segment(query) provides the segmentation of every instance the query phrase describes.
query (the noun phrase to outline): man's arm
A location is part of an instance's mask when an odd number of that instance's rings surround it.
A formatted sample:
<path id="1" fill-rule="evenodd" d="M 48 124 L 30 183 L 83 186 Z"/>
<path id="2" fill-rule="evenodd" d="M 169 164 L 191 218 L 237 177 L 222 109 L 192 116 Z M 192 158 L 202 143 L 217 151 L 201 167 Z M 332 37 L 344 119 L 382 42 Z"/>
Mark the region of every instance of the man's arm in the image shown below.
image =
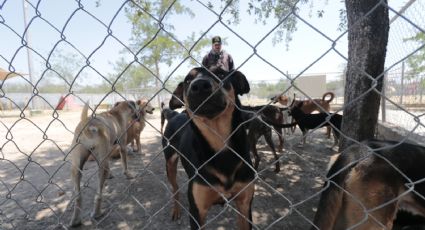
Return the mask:
<path id="1" fill-rule="evenodd" d="M 208 55 L 209 54 L 205 55 L 202 61 L 202 65 L 206 67 L 207 68 L 209 68 L 208 63 Z"/>
<path id="2" fill-rule="evenodd" d="M 229 54 L 228 55 L 229 59 L 228 60 L 229 67 L 229 71 L 233 71 L 234 69 L 234 64 L 232 56 Z"/>

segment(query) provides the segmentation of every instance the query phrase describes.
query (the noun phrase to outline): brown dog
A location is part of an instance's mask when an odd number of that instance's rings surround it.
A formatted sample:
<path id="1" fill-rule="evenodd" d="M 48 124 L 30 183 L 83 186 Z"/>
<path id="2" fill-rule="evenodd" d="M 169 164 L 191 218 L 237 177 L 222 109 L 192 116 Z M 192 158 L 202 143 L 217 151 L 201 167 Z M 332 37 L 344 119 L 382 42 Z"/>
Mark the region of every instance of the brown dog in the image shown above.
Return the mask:
<path id="1" fill-rule="evenodd" d="M 129 124 L 130 126 L 127 131 L 127 145 L 131 143 L 131 148 L 133 152 L 137 152 L 141 154 L 141 150 L 140 135 L 141 133 L 144 129 L 146 125 L 146 114 L 152 114 L 154 110 L 154 109 L 146 98 L 141 100 L 137 100 L 136 103 L 139 107 L 140 108 L 139 119 L 138 118 L 135 122 L 130 120 Z M 111 155 L 112 158 L 119 158 L 121 154 L 119 151 L 121 149 L 116 147 Z M 136 145 L 138 149 L 136 149 L 134 145 Z"/>
<path id="2" fill-rule="evenodd" d="M 295 96 L 294 94 L 294 99 L 295 101 L 292 102 L 295 107 L 298 103 L 302 103 L 302 105 L 301 110 L 306 114 L 310 114 L 316 111 L 320 113 L 323 112 L 330 112 L 330 103 L 334 98 L 335 97 L 334 93 L 330 92 L 326 92 L 322 97 L 322 99 L 318 99 L 302 100 L 295 100 Z M 274 104 L 275 103 L 279 103 L 284 106 L 288 106 L 291 101 L 289 97 L 285 95 L 279 95 L 281 96 L 276 96 L 271 98 Z M 327 127 L 327 137 L 330 138 L 330 131 L 331 131 L 330 127 Z M 329 96 L 331 98 L 327 99 L 325 99 Z"/>
<path id="3" fill-rule="evenodd" d="M 93 155 L 99 165 L 98 176 L 98 184 L 97 191 L 95 196 L 93 210 L 91 216 L 95 218 L 99 217 L 101 214 L 102 191 L 105 180 L 109 173 L 109 159 L 113 146 L 117 144 L 122 148 L 121 157 L 124 174 L 128 179 L 132 177 L 127 168 L 127 154 L 126 149 L 127 137 L 126 132 L 129 127 L 129 122 L 138 118 L 139 109 L 137 104 L 132 101 L 125 101 L 119 103 L 109 111 L 98 114 L 92 117 L 88 117 L 88 104 L 85 105 L 82 112 L 80 121 L 76 128 L 70 152 L 72 163 L 72 170 L 71 175 L 74 186 L 74 191 L 75 201 L 73 213 L 70 224 L 72 226 L 76 226 L 81 224 L 81 208 L 82 198 L 80 188 L 81 173 L 84 165 L 90 155 Z"/>
<path id="4" fill-rule="evenodd" d="M 139 107 L 140 108 L 139 113 L 139 119 L 129 121 L 129 127 L 127 130 L 127 141 L 126 145 L 131 144 L 131 151 L 140 153 L 141 155 L 141 150 L 140 135 L 146 125 L 145 122 L 146 117 L 145 119 L 147 113 L 152 114 L 154 110 L 154 109 L 146 99 L 141 99 L 143 100 L 137 100 L 136 103 Z M 120 150 L 121 149 L 119 145 L 114 145 L 113 148 L 112 152 L 109 157 L 116 159 L 120 158 L 121 155 Z M 95 159 L 91 154 L 88 160 L 91 161 L 95 160 Z M 118 105 L 121 102 L 117 102 L 114 106 L 114 107 Z M 136 143 L 137 149 L 134 146 Z"/>
<path id="5" fill-rule="evenodd" d="M 324 186 L 311 230 L 315 229 L 328 230 L 351 229 L 368 230 L 393 229 L 396 216 L 400 209 L 419 216 L 425 217 L 425 186 L 423 182 L 425 175 L 423 168 L 425 161 L 425 146 L 391 141 L 369 140 L 352 146 L 339 155 L 327 174 L 328 179 Z M 414 227 L 414 222 L 406 222 L 403 229 L 423 229 L 418 226 Z M 398 221 L 403 222 L 400 217 Z"/>
<path id="6" fill-rule="evenodd" d="M 139 119 L 128 129 L 127 134 L 127 141 L 132 144 L 131 145 L 133 152 L 136 152 L 141 153 L 141 149 L 140 136 L 141 133 L 144 129 L 146 125 L 145 118 L 146 120 L 146 114 L 153 114 L 154 109 L 146 98 L 141 100 L 137 100 L 136 103 L 139 105 L 140 111 Z M 137 148 L 137 149 L 134 148 L 134 144 L 136 144 Z"/>

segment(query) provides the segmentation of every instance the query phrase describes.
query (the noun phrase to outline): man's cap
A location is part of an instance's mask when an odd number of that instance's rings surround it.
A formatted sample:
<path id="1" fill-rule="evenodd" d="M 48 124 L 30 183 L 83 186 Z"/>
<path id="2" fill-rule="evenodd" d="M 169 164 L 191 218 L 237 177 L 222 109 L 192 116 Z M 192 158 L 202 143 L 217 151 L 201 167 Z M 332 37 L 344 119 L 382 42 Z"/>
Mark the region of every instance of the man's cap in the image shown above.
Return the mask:
<path id="1" fill-rule="evenodd" d="M 221 44 L 221 37 L 220 36 L 216 36 L 212 38 L 212 44 L 219 43 Z"/>

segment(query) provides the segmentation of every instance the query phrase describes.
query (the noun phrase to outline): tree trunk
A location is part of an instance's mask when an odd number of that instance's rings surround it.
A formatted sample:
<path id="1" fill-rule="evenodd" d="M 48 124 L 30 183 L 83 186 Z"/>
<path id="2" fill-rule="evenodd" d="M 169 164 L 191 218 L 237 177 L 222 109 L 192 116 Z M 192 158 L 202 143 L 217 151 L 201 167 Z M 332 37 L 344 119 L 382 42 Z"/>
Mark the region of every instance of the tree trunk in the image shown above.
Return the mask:
<path id="1" fill-rule="evenodd" d="M 345 92 L 345 102 L 343 122 L 341 130 L 343 134 L 340 144 L 340 150 L 344 149 L 355 141 L 361 141 L 367 139 L 373 138 L 378 118 L 380 99 L 380 94 L 382 86 L 385 59 L 389 28 L 389 22 L 388 9 L 386 5 L 380 4 L 381 0 L 345 0 L 347 12 L 349 48 Z M 376 89 L 378 92 L 371 90 Z M 387 0 L 383 1 L 387 4 Z"/>

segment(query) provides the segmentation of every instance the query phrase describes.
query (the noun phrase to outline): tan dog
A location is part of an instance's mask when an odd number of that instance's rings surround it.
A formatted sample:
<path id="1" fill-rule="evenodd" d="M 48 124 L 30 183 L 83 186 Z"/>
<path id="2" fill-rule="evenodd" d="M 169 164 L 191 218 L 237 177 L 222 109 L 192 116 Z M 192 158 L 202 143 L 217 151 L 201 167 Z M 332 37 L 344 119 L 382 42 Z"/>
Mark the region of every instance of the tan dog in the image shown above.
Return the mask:
<path id="1" fill-rule="evenodd" d="M 303 104 L 301 108 L 302 111 L 306 114 L 310 114 L 316 111 L 320 113 L 321 112 L 330 112 L 330 103 L 334 98 L 335 97 L 334 93 L 330 92 L 326 92 L 322 97 L 322 99 L 299 100 L 295 100 L 293 103 L 294 106 L 302 102 Z M 289 105 L 291 101 L 289 97 L 285 95 L 279 95 L 281 96 L 276 96 L 270 99 L 274 102 L 272 103 L 277 103 L 278 101 L 281 105 L 285 106 L 289 106 Z M 327 126 L 327 137 L 330 138 L 330 134 L 331 128 Z M 330 99 L 326 99 L 329 95 Z"/>
<path id="2" fill-rule="evenodd" d="M 135 122 L 132 125 L 127 131 L 127 144 L 131 143 L 132 151 L 135 152 L 141 153 L 141 149 L 140 136 L 141 133 L 144 129 L 146 125 L 145 118 L 146 120 L 146 115 L 147 113 L 152 114 L 154 110 L 154 109 L 146 98 L 141 100 L 137 100 L 136 103 L 139 107 L 140 108 L 140 112 L 139 119 Z M 116 154 L 118 158 L 121 155 L 117 153 Z M 136 144 L 137 148 L 137 149 L 134 148 L 134 144 Z"/>
<path id="3" fill-rule="evenodd" d="M 154 110 L 154 109 L 146 99 L 141 99 L 143 100 L 137 100 L 136 103 L 139 107 L 140 108 L 139 115 L 139 119 L 137 120 L 133 120 L 129 121 L 129 126 L 127 130 L 127 141 L 126 145 L 131 144 L 131 151 L 140 153 L 141 155 L 141 150 L 140 135 L 146 125 L 145 122 L 146 117 L 145 119 L 147 113 L 152 114 Z M 110 157 L 116 159 L 120 158 L 121 154 L 120 149 L 121 149 L 119 145 L 115 145 L 111 154 L 110 153 Z M 95 160 L 95 159 L 91 154 L 88 160 L 91 161 Z M 117 102 L 114 106 L 115 107 L 121 102 Z M 136 149 L 134 145 L 135 145 L 136 143 L 137 149 Z"/>
<path id="4" fill-rule="evenodd" d="M 130 121 L 138 118 L 138 113 L 139 109 L 137 104 L 132 101 L 126 101 L 119 103 L 109 111 L 98 114 L 92 118 L 88 116 L 88 104 L 85 105 L 82 112 L 80 121 L 75 130 L 71 151 L 72 169 L 71 175 L 74 186 L 75 203 L 72 218 L 70 224 L 72 226 L 76 226 L 81 224 L 81 206 L 82 200 L 80 188 L 81 173 L 84 165 L 90 154 L 94 156 L 99 165 L 98 178 L 98 184 L 97 191 L 95 196 L 93 210 L 91 215 L 94 219 L 101 215 L 101 206 L 103 186 L 106 178 L 109 174 L 109 157 L 115 144 L 119 144 L 122 150 L 121 157 L 124 174 L 128 179 L 132 177 L 127 168 L 126 148 L 127 138 L 126 132 Z"/>

